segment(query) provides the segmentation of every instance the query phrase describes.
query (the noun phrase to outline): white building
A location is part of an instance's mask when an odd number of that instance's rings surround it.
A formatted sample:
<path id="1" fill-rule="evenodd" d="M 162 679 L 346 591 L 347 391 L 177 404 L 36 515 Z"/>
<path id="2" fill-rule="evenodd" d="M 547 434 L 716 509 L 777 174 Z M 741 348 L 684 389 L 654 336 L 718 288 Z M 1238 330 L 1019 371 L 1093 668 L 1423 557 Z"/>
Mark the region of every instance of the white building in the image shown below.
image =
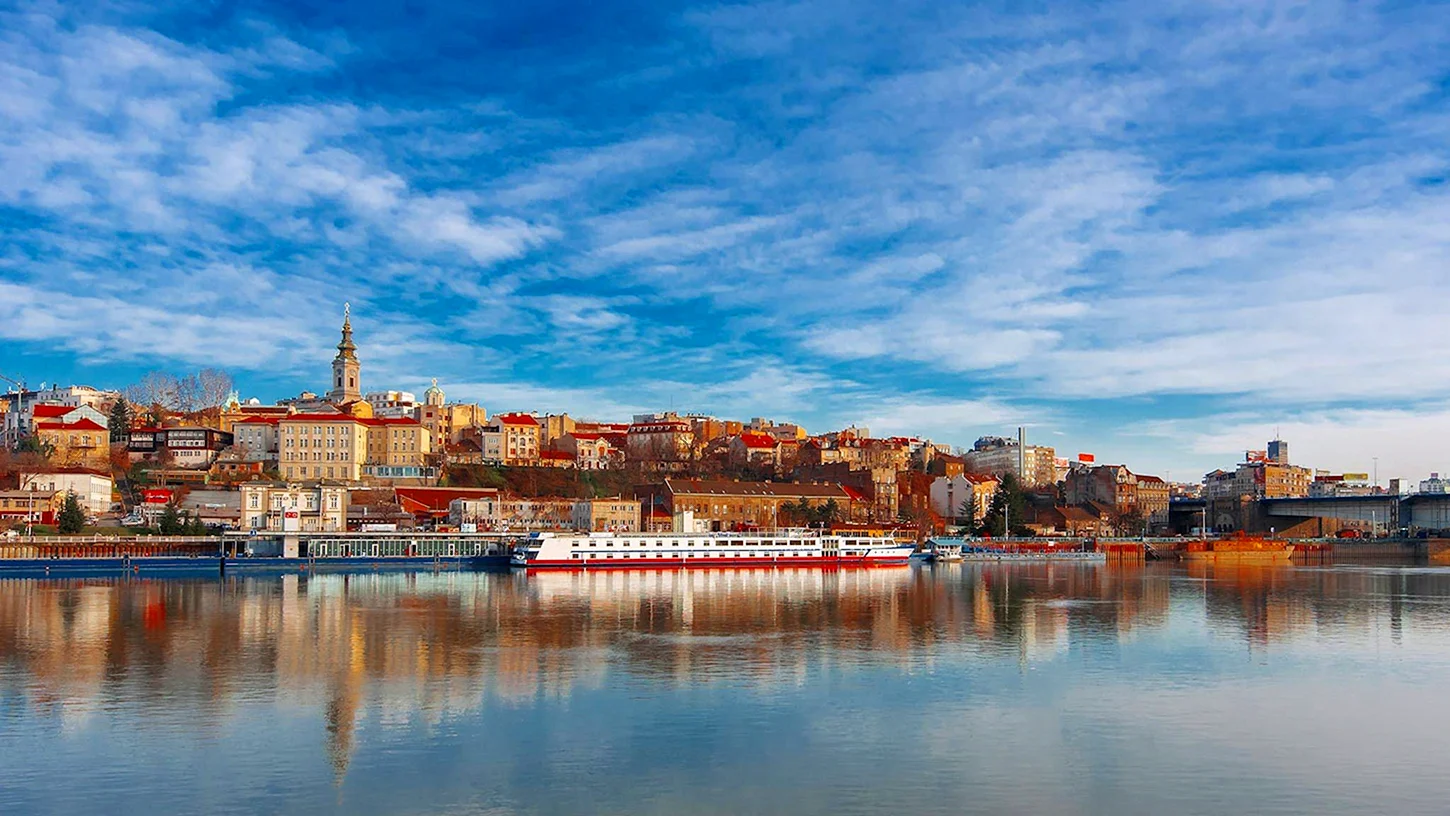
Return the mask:
<path id="1" fill-rule="evenodd" d="M 473 524 L 480 530 L 550 530 L 573 529 L 576 502 L 572 499 L 509 499 L 494 497 L 479 499 L 454 499 L 449 506 L 449 523 L 454 525 Z"/>
<path id="2" fill-rule="evenodd" d="M 113 483 L 110 476 L 101 472 L 78 468 L 69 468 L 45 472 L 19 474 L 19 484 L 27 490 L 66 492 L 74 493 L 87 513 L 93 517 L 109 511 L 112 504 Z"/>
<path id="3" fill-rule="evenodd" d="M 241 486 L 241 528 L 245 530 L 258 530 L 292 532 L 303 531 L 340 532 L 345 530 L 348 501 L 348 491 L 344 485 L 325 482 L 298 483 L 248 482 Z"/>
<path id="4" fill-rule="evenodd" d="M 999 483 L 993 478 L 971 474 L 959 474 L 951 477 L 942 476 L 934 480 L 930 488 L 930 499 L 933 512 L 945 518 L 966 518 L 961 508 L 968 503 L 973 509 L 971 522 L 975 523 L 985 516 Z"/>

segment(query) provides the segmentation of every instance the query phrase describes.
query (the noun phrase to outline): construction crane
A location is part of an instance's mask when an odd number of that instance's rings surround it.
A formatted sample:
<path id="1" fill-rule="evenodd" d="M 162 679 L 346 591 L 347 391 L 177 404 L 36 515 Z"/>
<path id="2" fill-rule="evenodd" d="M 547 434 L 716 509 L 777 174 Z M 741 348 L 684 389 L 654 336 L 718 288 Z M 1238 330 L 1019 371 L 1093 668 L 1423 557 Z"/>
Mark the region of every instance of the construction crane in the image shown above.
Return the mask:
<path id="1" fill-rule="evenodd" d="M 23 394 L 26 390 L 26 385 L 24 379 L 16 380 L 0 372 L 0 379 L 10 383 L 17 388 Z"/>

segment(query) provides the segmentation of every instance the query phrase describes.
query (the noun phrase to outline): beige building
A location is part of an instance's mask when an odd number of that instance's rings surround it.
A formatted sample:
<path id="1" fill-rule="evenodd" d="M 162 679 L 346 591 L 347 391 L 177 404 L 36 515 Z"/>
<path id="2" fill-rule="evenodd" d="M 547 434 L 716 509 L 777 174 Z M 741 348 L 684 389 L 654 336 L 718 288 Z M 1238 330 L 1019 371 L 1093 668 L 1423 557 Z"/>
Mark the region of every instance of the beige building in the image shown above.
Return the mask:
<path id="1" fill-rule="evenodd" d="M 278 469 L 284 479 L 331 479 L 354 482 L 370 479 L 384 480 L 429 478 L 434 473 L 428 462 L 431 446 L 430 434 L 414 419 L 357 417 L 350 414 L 334 412 L 292 414 L 278 422 Z"/>
<path id="2" fill-rule="evenodd" d="M 664 469 L 678 468 L 691 459 L 695 437 L 691 422 L 680 417 L 674 411 L 661 414 L 636 415 L 627 432 L 627 455 L 630 461 L 638 461 Z"/>
<path id="3" fill-rule="evenodd" d="M 367 430 L 359 419 L 349 414 L 335 413 L 297 413 L 280 420 L 278 424 L 278 471 L 285 480 L 330 479 L 353 482 L 361 480 L 369 451 Z"/>
<path id="4" fill-rule="evenodd" d="M 557 449 L 573 456 L 575 467 L 586 470 L 598 470 L 607 468 L 622 461 L 623 457 L 621 452 L 613 446 L 603 434 L 577 431 L 565 435 L 555 442 Z"/>
<path id="5" fill-rule="evenodd" d="M 364 476 L 380 479 L 414 479 L 427 478 L 432 470 L 428 464 L 428 457 L 431 452 L 431 435 L 417 420 L 398 418 L 357 420 L 366 431 L 367 457 L 363 469 Z"/>
<path id="6" fill-rule="evenodd" d="M 537 464 L 541 447 L 541 427 L 537 419 L 531 415 L 519 413 L 496 414 L 482 432 L 484 460 L 493 460 L 509 466 L 527 466 Z"/>
<path id="7" fill-rule="evenodd" d="M 576 530 L 586 531 L 639 532 L 640 525 L 641 502 L 633 500 L 616 497 L 575 501 L 573 509 L 573 525 Z"/>
<path id="8" fill-rule="evenodd" d="M 241 485 L 241 527 L 245 530 L 296 532 L 345 532 L 348 502 L 348 491 L 345 485 L 326 482 L 292 483 L 249 482 Z"/>
<path id="9" fill-rule="evenodd" d="M 51 461 L 64 467 L 78 467 L 109 471 L 110 440 L 109 431 L 105 424 L 97 422 L 89 418 L 83 418 L 73 421 L 57 421 L 37 422 L 34 426 L 33 436 L 42 444 L 52 448 Z"/>
<path id="10" fill-rule="evenodd" d="M 0 522 L 17 523 L 26 521 L 43 524 L 53 524 L 62 507 L 65 493 L 57 491 L 25 490 L 0 490 Z"/>
<path id="11" fill-rule="evenodd" d="M 417 406 L 412 415 L 429 431 L 433 451 L 443 450 L 446 444 L 455 444 L 461 441 L 470 429 L 480 428 L 487 423 L 487 414 L 481 405 L 466 403 L 447 404 L 445 394 L 434 378 L 431 385 L 425 392 L 423 404 Z"/>
<path id="12" fill-rule="evenodd" d="M 233 450 L 237 458 L 243 461 L 253 462 L 277 460 L 279 452 L 278 445 L 279 424 L 284 415 L 279 416 L 248 416 L 232 423 L 231 429 L 234 439 Z"/>

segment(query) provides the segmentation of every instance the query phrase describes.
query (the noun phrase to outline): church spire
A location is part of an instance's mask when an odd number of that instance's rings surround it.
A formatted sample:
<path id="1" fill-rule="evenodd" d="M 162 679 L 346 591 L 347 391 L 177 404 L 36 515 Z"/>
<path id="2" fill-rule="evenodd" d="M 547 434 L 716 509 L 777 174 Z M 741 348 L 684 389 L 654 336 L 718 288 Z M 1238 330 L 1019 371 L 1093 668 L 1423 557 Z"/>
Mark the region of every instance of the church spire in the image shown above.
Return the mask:
<path id="1" fill-rule="evenodd" d="M 356 347 L 352 338 L 352 329 L 350 323 L 350 303 L 345 303 L 344 316 L 344 322 L 342 328 L 342 338 L 337 347 L 339 353 L 336 360 L 356 360 Z"/>
<path id="2" fill-rule="evenodd" d="M 356 355 L 356 346 L 353 340 L 350 319 L 350 304 L 345 304 L 341 340 L 337 346 L 338 352 L 332 364 L 332 387 L 327 396 L 328 401 L 338 405 L 361 400 L 360 383 L 360 363 Z"/>

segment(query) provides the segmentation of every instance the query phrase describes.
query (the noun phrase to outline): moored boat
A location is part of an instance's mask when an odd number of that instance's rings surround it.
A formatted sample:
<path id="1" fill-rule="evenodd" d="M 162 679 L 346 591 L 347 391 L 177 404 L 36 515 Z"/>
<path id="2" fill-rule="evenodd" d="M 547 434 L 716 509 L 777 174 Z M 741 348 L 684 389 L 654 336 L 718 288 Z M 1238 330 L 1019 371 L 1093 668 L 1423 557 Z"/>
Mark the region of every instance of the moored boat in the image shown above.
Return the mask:
<path id="1" fill-rule="evenodd" d="M 1193 561 L 1210 561 L 1261 564 L 1289 563 L 1296 548 L 1294 544 L 1279 540 L 1240 535 L 1229 538 L 1190 542 L 1183 548 L 1183 558 Z"/>
<path id="2" fill-rule="evenodd" d="M 929 560 L 933 562 L 958 562 L 963 560 L 963 541 L 959 539 L 951 539 L 935 538 L 929 541 L 930 546 L 927 551 Z"/>
<path id="3" fill-rule="evenodd" d="M 733 533 L 535 533 L 513 553 L 512 565 L 529 569 L 710 568 L 780 566 L 886 566 L 907 564 L 915 546 L 883 535 L 820 533 L 811 531 L 785 530 L 773 532 Z"/>

